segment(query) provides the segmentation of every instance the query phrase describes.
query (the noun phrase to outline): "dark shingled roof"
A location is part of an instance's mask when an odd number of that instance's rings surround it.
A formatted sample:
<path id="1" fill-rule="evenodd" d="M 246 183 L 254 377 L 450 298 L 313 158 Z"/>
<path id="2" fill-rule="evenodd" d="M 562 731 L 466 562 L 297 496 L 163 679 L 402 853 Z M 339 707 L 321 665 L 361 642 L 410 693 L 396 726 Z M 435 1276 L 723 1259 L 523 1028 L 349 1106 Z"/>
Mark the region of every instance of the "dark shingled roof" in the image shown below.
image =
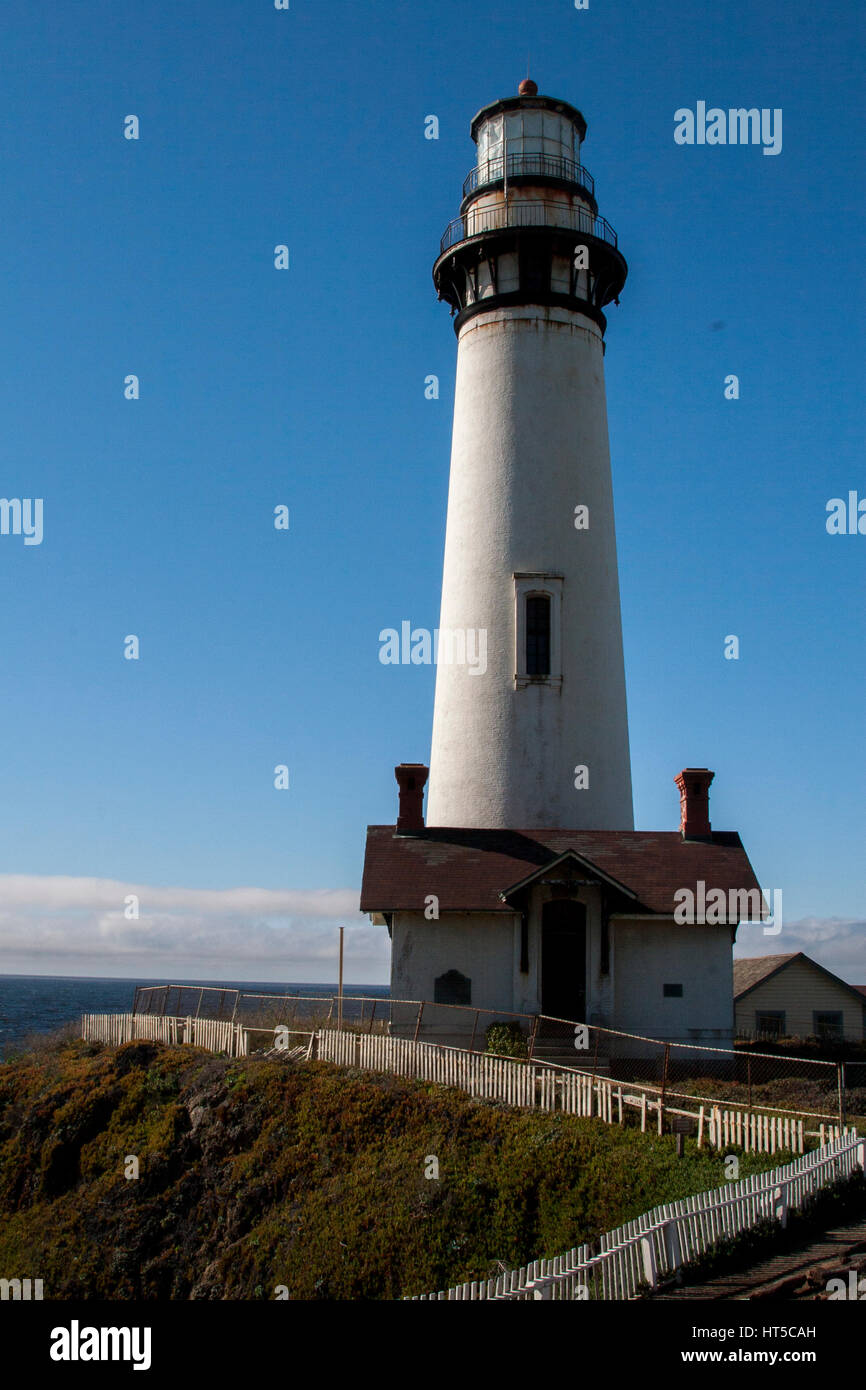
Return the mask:
<path id="1" fill-rule="evenodd" d="M 801 956 L 800 952 L 774 955 L 742 959 L 735 959 L 733 965 L 733 990 L 735 999 L 753 988 L 785 965 Z"/>
<path id="2" fill-rule="evenodd" d="M 628 891 L 632 910 L 672 915 L 675 907 L 674 894 L 681 888 L 695 889 L 699 879 L 710 889 L 755 889 L 760 888 L 737 833 L 715 831 L 708 840 L 683 841 L 680 832 L 467 829 L 430 827 L 397 837 L 394 826 L 370 826 L 368 832 L 360 908 L 365 912 L 423 910 L 425 896 L 437 895 L 440 911 L 514 911 L 499 897 L 570 850 Z"/>
<path id="3" fill-rule="evenodd" d="M 800 960 L 821 974 L 854 993 L 866 994 L 866 987 L 853 986 L 828 970 L 803 952 L 735 960 L 733 969 L 734 991 L 735 1000 L 740 998 L 765 980 L 784 968 L 795 960 Z"/>

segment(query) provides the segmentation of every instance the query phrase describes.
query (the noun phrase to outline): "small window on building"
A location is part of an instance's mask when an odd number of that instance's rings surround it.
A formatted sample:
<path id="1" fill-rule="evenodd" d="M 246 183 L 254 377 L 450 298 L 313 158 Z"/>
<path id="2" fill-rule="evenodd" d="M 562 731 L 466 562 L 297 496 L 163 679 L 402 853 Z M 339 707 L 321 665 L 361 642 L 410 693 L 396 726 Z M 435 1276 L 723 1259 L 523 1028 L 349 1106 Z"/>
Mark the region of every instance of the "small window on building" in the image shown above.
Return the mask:
<path id="1" fill-rule="evenodd" d="M 755 1030 L 757 1034 L 772 1037 L 780 1037 L 785 1035 L 785 1013 L 781 1011 L 758 1011 L 755 1015 Z"/>
<path id="2" fill-rule="evenodd" d="M 434 980 L 434 1003 L 457 1005 L 471 1005 L 471 980 L 456 970 L 450 970 Z"/>
<path id="3" fill-rule="evenodd" d="M 844 1035 L 844 1023 L 842 1011 L 814 1011 L 813 1016 L 813 1033 L 820 1038 L 836 1038 L 841 1039 Z"/>
<path id="4" fill-rule="evenodd" d="M 663 988 L 663 996 L 669 998 L 675 998 L 683 997 L 683 987 L 682 983 L 664 983 Z"/>
<path id="5" fill-rule="evenodd" d="M 551 607 L 549 595 L 529 595 L 526 600 L 526 674 L 532 676 L 549 676 L 551 669 Z"/>

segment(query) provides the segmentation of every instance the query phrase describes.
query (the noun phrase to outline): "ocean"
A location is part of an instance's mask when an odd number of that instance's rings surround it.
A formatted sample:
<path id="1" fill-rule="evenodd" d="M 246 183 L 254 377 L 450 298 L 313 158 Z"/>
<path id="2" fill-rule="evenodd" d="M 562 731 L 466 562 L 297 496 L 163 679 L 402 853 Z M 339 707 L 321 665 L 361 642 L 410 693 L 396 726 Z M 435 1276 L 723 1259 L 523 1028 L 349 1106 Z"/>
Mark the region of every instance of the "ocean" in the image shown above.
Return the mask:
<path id="1" fill-rule="evenodd" d="M 21 1040 L 30 1035 L 49 1032 L 64 1025 L 78 1022 L 82 1013 L 125 1012 L 131 1010 L 136 986 L 162 983 L 152 978 L 115 979 L 111 978 L 0 975 L 0 1060 Z M 227 990 L 236 989 L 262 994 L 329 995 L 336 993 L 336 984 L 219 981 L 200 980 L 171 980 L 172 984 L 186 984 L 196 987 L 209 986 Z M 344 985 L 345 994 L 361 994 L 377 998 L 388 998 L 388 986 L 370 985 Z"/>

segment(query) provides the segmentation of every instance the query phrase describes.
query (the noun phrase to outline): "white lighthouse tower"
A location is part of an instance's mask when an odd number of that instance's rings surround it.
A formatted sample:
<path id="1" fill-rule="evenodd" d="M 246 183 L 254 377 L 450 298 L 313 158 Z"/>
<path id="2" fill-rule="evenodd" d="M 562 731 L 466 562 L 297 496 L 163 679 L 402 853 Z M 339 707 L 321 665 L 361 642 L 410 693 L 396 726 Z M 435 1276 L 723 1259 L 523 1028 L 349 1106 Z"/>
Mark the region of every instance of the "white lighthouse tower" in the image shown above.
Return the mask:
<path id="1" fill-rule="evenodd" d="M 605 306 L 618 296 L 628 272 L 613 229 L 598 213 L 592 178 L 580 161 L 587 123 L 570 104 L 541 95 L 528 79 L 516 95 L 479 110 L 471 126 L 478 162 L 465 181 L 460 215 L 446 230 L 432 274 L 440 297 L 451 305 L 459 345 L 427 818 L 427 826 L 633 830 L 633 815 L 619 593 L 603 367 Z"/>

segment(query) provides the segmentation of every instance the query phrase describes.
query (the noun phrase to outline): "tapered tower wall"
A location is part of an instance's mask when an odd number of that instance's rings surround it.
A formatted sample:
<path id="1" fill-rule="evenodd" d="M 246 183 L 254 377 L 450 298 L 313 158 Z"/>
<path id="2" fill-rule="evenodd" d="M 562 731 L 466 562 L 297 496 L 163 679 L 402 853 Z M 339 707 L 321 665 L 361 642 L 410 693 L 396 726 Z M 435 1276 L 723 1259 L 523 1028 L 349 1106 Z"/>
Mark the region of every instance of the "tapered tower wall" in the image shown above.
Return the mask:
<path id="1" fill-rule="evenodd" d="M 487 632 L 487 667 L 440 663 L 437 672 L 427 824 L 443 826 L 633 828 L 627 720 L 601 335 L 598 325 L 577 312 L 529 305 L 475 315 L 460 332 L 440 629 Z M 553 669 L 550 679 L 520 679 L 519 609 L 528 589 L 554 591 Z M 588 529 L 575 529 L 575 507 L 588 507 Z M 586 779 L 574 775 L 579 764 L 587 767 Z"/>

